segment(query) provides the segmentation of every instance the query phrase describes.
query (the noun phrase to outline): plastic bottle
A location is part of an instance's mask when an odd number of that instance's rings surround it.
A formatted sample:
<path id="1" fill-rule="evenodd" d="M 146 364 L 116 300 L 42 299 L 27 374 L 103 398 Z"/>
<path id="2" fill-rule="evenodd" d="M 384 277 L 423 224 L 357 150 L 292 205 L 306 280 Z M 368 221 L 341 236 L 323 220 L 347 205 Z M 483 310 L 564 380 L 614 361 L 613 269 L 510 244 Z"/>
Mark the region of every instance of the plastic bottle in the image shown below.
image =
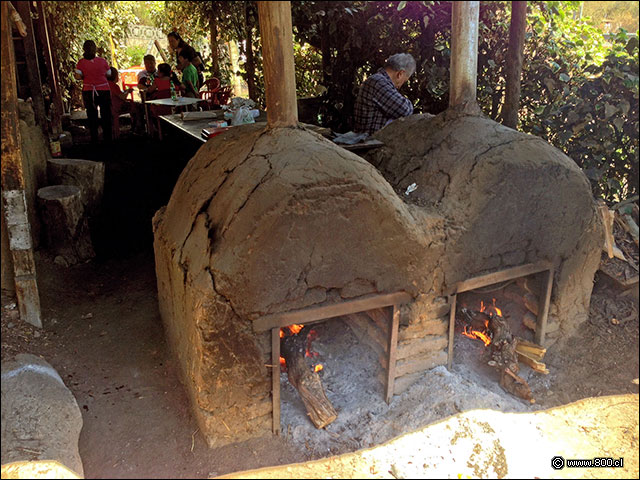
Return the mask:
<path id="1" fill-rule="evenodd" d="M 174 101 L 177 101 L 177 97 L 173 82 L 170 82 L 171 99 Z"/>

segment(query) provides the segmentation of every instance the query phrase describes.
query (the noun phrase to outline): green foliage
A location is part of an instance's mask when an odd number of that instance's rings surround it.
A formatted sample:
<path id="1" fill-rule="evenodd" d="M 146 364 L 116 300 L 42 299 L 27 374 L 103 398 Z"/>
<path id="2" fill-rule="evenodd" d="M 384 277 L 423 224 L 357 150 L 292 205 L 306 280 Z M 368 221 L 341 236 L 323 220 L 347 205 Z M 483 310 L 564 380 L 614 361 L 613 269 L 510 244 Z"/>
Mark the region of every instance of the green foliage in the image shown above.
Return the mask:
<path id="1" fill-rule="evenodd" d="M 127 59 L 125 65 L 127 66 L 142 65 L 144 56 L 146 52 L 146 48 L 144 46 L 136 45 L 131 45 L 126 48 L 125 53 Z"/>
<path id="2" fill-rule="evenodd" d="M 128 59 L 124 46 L 129 24 L 137 23 L 137 18 L 133 12 L 135 2 L 101 1 L 49 1 L 44 4 L 52 29 L 50 33 L 51 46 L 58 60 L 59 78 L 64 100 L 68 101 L 71 96 L 71 91 L 77 83 L 73 75 L 77 63 L 83 54 L 82 45 L 88 39 L 94 40 L 98 48 L 98 55 L 104 57 L 111 65 L 114 60 L 111 55 L 110 36 L 113 40 L 119 65 L 127 63 Z"/>
<path id="3" fill-rule="evenodd" d="M 623 30 L 609 43 L 605 41 L 601 31 L 583 22 L 574 20 L 572 16 L 541 12 L 530 16 L 531 32 L 525 53 L 526 63 L 523 73 L 521 104 L 521 128 L 525 131 L 541 136 L 563 151 L 581 166 L 591 181 L 595 194 L 608 200 L 615 201 L 638 192 L 638 36 L 629 38 Z"/>
<path id="4" fill-rule="evenodd" d="M 526 34 L 520 108 L 520 129 L 544 138 L 573 158 L 589 176 L 596 194 L 612 201 L 638 192 L 638 58 L 637 36 L 631 39 L 623 31 L 609 41 L 605 40 L 590 6 L 577 1 L 530 1 L 528 5 L 528 24 Z M 364 78 L 379 69 L 387 57 L 397 52 L 410 52 L 417 61 L 417 71 L 401 89 L 414 103 L 416 112 L 440 113 L 448 107 L 451 17 L 451 2 L 429 1 L 395 2 L 292 1 L 292 9 L 297 90 L 299 98 L 321 94 L 320 117 L 322 124 L 338 131 L 348 130 L 358 88 Z M 88 2 L 45 2 L 55 24 L 54 47 L 59 56 L 64 85 L 69 85 L 74 66 L 81 54 L 81 43 L 92 37 L 109 60 L 109 32 L 118 48 L 126 36 L 126 26 L 139 15 L 167 32 L 176 30 L 197 50 L 202 50 L 214 26 L 219 36 L 213 46 L 218 52 L 222 81 L 229 82 L 232 73 L 238 73 L 255 86 L 254 97 L 262 104 L 264 99 L 261 46 L 255 3 L 250 1 Z M 498 120 L 504 96 L 511 2 L 487 1 L 480 4 L 477 92 L 478 103 L 489 117 Z M 610 4 L 604 9 L 630 13 L 637 25 L 637 2 L 593 2 Z M 237 41 L 240 51 L 239 72 L 231 72 L 228 50 L 223 46 L 226 41 Z M 253 43 L 253 70 L 246 42 L 249 32 Z M 129 62 L 139 52 L 117 50 Z M 204 62 L 211 67 L 210 58 Z"/>

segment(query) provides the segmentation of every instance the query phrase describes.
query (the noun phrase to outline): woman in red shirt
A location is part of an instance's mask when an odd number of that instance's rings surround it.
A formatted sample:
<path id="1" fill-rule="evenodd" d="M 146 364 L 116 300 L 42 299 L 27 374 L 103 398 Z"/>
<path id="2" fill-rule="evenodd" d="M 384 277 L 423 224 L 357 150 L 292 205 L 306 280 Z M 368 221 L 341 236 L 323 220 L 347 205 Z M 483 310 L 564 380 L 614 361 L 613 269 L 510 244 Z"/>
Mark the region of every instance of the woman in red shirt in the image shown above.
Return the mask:
<path id="1" fill-rule="evenodd" d="M 86 40 L 83 45 L 84 54 L 82 60 L 81 58 L 76 67 L 75 75 L 77 79 L 83 79 L 83 84 L 82 95 L 88 118 L 92 142 L 97 144 L 98 140 L 98 106 L 100 109 L 100 114 L 103 132 L 103 141 L 109 143 L 112 139 L 111 96 L 110 91 L 110 87 L 106 76 L 111 69 L 105 59 L 96 56 L 97 46 L 92 40 Z"/>

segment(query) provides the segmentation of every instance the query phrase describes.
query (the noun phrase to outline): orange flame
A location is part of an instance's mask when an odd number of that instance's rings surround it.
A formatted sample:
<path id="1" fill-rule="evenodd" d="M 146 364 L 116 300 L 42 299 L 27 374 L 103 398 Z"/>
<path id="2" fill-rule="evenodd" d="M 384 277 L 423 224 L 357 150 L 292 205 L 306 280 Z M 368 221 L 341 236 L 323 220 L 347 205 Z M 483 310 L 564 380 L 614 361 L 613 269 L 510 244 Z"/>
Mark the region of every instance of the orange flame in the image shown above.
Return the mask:
<path id="1" fill-rule="evenodd" d="M 469 338 L 481 340 L 486 347 L 491 343 L 491 339 L 486 333 L 466 327 L 461 333 Z"/>
<path id="2" fill-rule="evenodd" d="M 316 373 L 322 370 L 323 369 L 323 365 L 321 364 L 319 364 L 314 367 L 314 372 L 316 372 Z"/>
<path id="3" fill-rule="evenodd" d="M 285 361 L 284 357 L 280 356 L 279 358 L 280 366 L 284 366 L 286 365 L 286 361 Z"/>
<path id="4" fill-rule="evenodd" d="M 304 325 L 300 324 L 295 324 L 288 326 L 288 327 L 292 334 L 297 334 L 303 329 Z"/>
<path id="5" fill-rule="evenodd" d="M 491 345 L 491 339 L 488 333 L 488 321 L 485 321 L 482 330 L 473 329 L 472 327 L 468 326 L 464 327 L 462 334 L 470 338 L 481 340 L 485 346 Z M 502 316 L 502 310 L 496 306 L 496 300 L 494 297 L 492 305 L 485 305 L 483 301 L 480 302 L 480 311 L 490 316 L 495 315 Z"/>

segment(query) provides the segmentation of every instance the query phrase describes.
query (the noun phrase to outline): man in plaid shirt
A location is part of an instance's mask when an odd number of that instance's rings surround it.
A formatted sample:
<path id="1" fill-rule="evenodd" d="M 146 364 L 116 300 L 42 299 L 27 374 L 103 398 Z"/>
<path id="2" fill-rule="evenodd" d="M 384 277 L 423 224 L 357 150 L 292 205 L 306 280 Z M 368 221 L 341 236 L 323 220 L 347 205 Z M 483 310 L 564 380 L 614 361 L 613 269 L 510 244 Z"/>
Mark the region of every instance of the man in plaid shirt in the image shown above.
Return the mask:
<path id="1" fill-rule="evenodd" d="M 413 106 L 410 100 L 402 95 L 398 90 L 416 70 L 416 62 L 411 55 L 402 53 L 393 55 L 386 60 L 384 67 L 374 74 L 368 77 L 361 86 L 356 102 L 354 111 L 355 117 L 354 130 L 355 132 L 372 134 L 397 118 L 413 114 Z"/>

